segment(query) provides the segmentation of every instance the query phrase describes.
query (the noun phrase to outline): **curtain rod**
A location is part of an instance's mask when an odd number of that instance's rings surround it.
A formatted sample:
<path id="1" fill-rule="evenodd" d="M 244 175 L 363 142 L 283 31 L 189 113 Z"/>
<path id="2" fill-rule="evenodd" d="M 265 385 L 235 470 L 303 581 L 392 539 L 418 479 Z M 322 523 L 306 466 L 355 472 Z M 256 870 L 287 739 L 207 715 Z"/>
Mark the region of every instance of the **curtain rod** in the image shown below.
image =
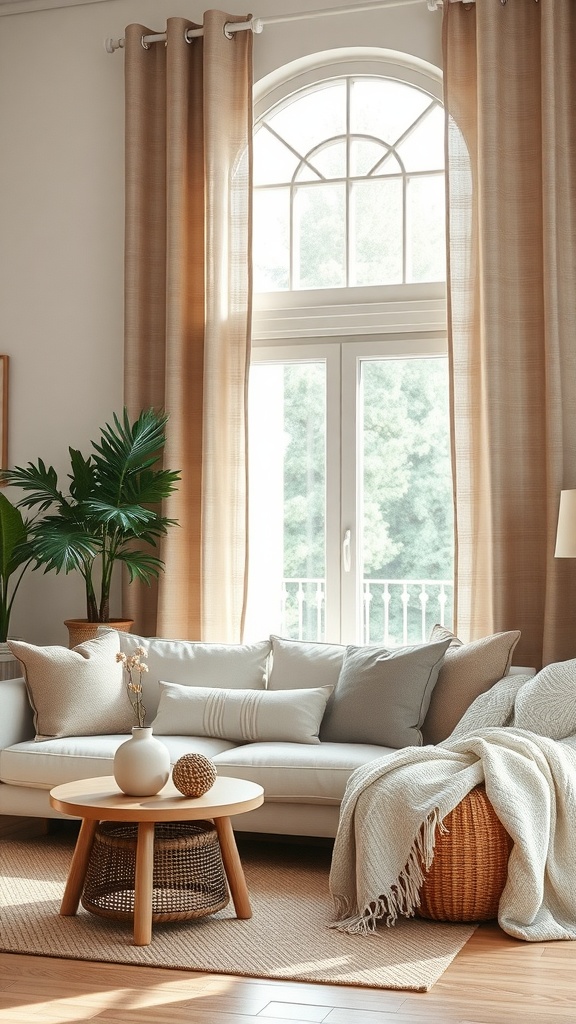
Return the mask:
<path id="1" fill-rule="evenodd" d="M 373 10 L 420 4 L 425 0 L 371 0 L 373 2 L 359 3 L 341 7 L 329 8 L 311 11 L 272 16 L 256 17 L 243 22 L 226 23 L 224 30 L 227 37 L 231 38 L 237 32 L 250 30 L 255 34 L 260 34 L 266 25 L 270 25 L 330 16 L 349 14 Z M 125 38 L 114 39 L 108 38 L 105 42 L 106 52 L 111 53 L 125 46 Z M 146 49 L 150 43 L 166 41 L 166 33 L 149 34 L 142 37 L 142 44 Z M 203 35 L 203 27 L 189 29 L 186 33 L 187 40 Z M 443 0 L 426 0 L 429 11 L 435 11 L 442 6 Z M 448 0 L 452 3 L 462 0 Z"/>

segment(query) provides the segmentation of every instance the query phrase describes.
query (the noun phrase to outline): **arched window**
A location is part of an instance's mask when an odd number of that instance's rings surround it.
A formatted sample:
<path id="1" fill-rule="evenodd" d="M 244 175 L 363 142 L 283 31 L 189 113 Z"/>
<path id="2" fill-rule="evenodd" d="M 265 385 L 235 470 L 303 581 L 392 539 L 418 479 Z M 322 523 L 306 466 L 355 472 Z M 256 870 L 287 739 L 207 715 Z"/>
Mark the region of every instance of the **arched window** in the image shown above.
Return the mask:
<path id="1" fill-rule="evenodd" d="M 349 74 L 306 87 L 275 105 L 258 121 L 254 142 L 254 227 L 255 289 L 259 291 L 389 285 L 445 280 L 445 266 L 443 110 L 439 101 L 418 87 L 390 78 Z"/>
<path id="2" fill-rule="evenodd" d="M 422 641 L 434 622 L 450 622 L 452 598 L 452 511 L 449 449 L 445 311 L 444 115 L 439 72 L 400 54 L 358 50 L 316 55 L 306 63 L 280 70 L 261 86 L 257 99 L 254 147 L 254 336 L 250 399 L 251 564 L 247 636 L 273 632 L 301 639 L 396 644 Z"/>

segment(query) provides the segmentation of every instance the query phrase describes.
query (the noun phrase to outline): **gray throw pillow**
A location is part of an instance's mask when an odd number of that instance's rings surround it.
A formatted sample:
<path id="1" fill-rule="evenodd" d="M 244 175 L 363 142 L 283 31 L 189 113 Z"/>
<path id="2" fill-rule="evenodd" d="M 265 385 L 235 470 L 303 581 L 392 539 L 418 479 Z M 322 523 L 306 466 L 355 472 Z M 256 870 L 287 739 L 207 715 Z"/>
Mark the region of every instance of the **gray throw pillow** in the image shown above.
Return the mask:
<path id="1" fill-rule="evenodd" d="M 434 643 L 391 650 L 377 647 L 347 647 L 342 668 L 336 688 L 328 704 L 321 728 L 320 737 L 322 741 L 364 743 L 396 748 L 422 744 L 421 726 L 428 710 L 431 696 L 445 652 L 451 642 L 447 639 Z"/>

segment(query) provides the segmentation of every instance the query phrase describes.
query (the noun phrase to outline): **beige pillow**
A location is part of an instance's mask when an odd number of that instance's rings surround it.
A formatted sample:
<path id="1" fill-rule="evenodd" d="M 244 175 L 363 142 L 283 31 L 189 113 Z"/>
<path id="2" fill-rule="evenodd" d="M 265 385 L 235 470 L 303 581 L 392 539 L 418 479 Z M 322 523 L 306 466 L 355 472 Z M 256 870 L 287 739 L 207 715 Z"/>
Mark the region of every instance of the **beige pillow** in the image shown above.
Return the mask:
<path id="1" fill-rule="evenodd" d="M 450 630 L 436 624 L 431 631 L 430 640 L 450 639 L 451 643 L 446 652 L 431 699 L 429 709 L 422 728 L 425 743 L 434 744 L 446 739 L 452 732 L 464 714 L 476 698 L 506 676 L 510 668 L 513 653 L 521 635 L 519 630 L 499 633 L 469 643 L 464 645 Z"/>
<path id="2" fill-rule="evenodd" d="M 72 649 L 58 646 L 39 647 L 24 642 L 8 641 L 9 649 L 23 664 L 29 698 L 33 709 L 37 740 L 59 737 L 127 733 L 135 723 L 123 679 L 123 666 L 115 660 L 120 648 L 119 635 L 116 630 L 110 630 Z"/>
<path id="3" fill-rule="evenodd" d="M 153 726 L 156 735 L 180 735 L 218 738 L 236 742 L 272 742 L 319 743 L 319 729 L 328 699 L 332 692 L 332 686 L 291 690 L 268 691 L 185 686 L 160 681 L 161 693 L 158 710 Z"/>

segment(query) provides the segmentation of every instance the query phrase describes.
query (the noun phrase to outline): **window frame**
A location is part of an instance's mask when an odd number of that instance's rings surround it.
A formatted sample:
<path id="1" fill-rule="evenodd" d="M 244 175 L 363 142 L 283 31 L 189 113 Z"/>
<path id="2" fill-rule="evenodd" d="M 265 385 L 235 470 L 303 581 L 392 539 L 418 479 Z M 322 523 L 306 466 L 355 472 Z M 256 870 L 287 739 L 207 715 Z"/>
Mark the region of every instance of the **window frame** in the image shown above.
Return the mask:
<path id="1" fill-rule="evenodd" d="M 326 359 L 327 388 L 326 543 L 326 595 L 325 639 L 331 642 L 357 643 L 362 634 L 362 588 L 351 586 L 359 556 L 359 508 L 357 432 L 358 421 L 357 384 L 362 359 L 447 356 L 446 284 L 435 282 L 253 293 L 252 360 L 262 362 Z M 438 68 L 422 60 L 390 50 L 375 48 L 353 48 L 309 55 L 268 75 L 255 86 L 254 109 L 255 121 L 282 100 L 286 99 L 304 87 L 345 75 L 387 77 L 415 86 L 442 103 L 442 74 Z M 356 527 L 352 536 L 350 572 L 345 571 L 342 555 L 343 536 L 351 525 Z M 349 437 L 345 437 L 340 427 L 344 416 L 351 425 Z"/>
<path id="2" fill-rule="evenodd" d="M 253 340 L 255 344 L 285 343 L 291 339 L 333 337 L 341 335 L 366 336 L 377 334 L 446 331 L 446 282 L 427 282 L 371 286 L 253 292 Z M 347 50 L 325 51 L 291 63 L 260 80 L 254 90 L 254 123 L 281 101 L 288 99 L 303 88 L 346 75 L 386 77 L 420 88 L 442 104 L 442 74 L 439 68 L 418 58 L 392 50 L 373 48 L 351 48 Z"/>

